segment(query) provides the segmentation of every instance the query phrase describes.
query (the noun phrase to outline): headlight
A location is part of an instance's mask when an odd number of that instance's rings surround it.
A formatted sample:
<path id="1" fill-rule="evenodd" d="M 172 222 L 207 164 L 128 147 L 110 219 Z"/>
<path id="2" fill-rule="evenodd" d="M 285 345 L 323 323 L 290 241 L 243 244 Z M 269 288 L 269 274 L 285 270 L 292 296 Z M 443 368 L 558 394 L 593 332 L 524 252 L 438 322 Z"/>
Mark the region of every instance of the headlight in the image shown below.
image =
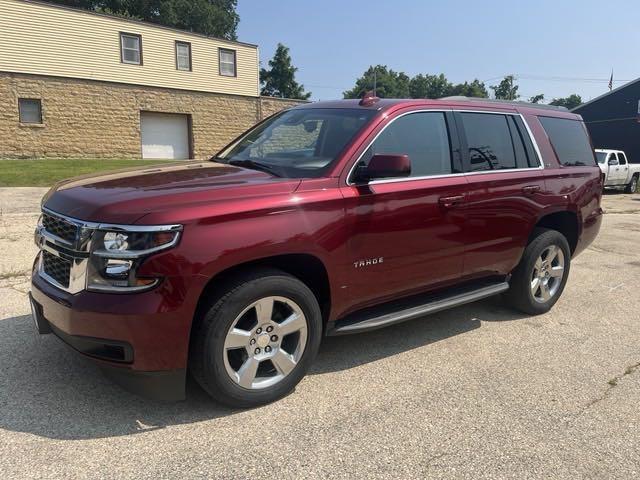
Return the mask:
<path id="1" fill-rule="evenodd" d="M 145 258 L 153 253 L 170 248 L 176 245 L 179 238 L 181 227 L 177 225 L 157 227 L 132 227 L 126 230 L 120 228 L 110 230 L 106 228 L 94 231 L 91 243 L 91 252 L 87 275 L 87 286 L 88 290 L 124 292 L 138 291 L 150 288 L 159 282 L 159 278 L 144 278 L 138 276 L 137 271 Z"/>
<path id="2" fill-rule="evenodd" d="M 126 251 L 128 247 L 128 234 L 123 233 L 119 232 L 108 232 L 104 234 L 103 241 L 104 248 L 109 251 L 115 250 L 122 251 Z"/>

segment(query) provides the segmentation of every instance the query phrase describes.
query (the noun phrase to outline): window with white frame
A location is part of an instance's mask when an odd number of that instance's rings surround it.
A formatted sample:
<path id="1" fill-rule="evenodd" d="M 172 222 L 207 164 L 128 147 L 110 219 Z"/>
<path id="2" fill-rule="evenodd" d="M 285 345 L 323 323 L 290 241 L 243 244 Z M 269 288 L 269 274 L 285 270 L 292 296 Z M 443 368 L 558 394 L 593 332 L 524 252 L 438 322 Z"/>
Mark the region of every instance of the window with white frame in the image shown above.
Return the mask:
<path id="1" fill-rule="evenodd" d="M 219 49 L 219 65 L 220 75 L 225 76 L 236 76 L 236 51 L 227 49 Z"/>
<path id="2" fill-rule="evenodd" d="M 176 68 L 179 70 L 188 71 L 192 70 L 191 51 L 191 45 L 189 42 L 175 41 L 176 49 Z"/>
<path id="3" fill-rule="evenodd" d="M 120 33 L 121 59 L 122 63 L 142 65 L 142 35 L 126 33 Z"/>

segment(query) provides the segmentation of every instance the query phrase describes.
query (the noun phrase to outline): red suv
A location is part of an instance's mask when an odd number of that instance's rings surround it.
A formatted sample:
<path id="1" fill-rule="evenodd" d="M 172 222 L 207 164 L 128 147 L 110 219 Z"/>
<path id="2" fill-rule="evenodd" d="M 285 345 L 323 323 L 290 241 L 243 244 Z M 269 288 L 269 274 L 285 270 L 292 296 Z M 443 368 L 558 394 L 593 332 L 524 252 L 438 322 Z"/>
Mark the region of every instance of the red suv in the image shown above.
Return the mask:
<path id="1" fill-rule="evenodd" d="M 600 229 L 602 180 L 582 118 L 560 108 L 460 98 L 437 100 L 384 100 L 368 97 L 363 100 L 311 103 L 276 114 L 239 137 L 210 161 L 181 163 L 74 179 L 57 184 L 45 197 L 35 239 L 41 249 L 33 267 L 32 306 L 39 333 L 52 333 L 99 365 L 127 388 L 166 400 L 184 398 L 187 370 L 214 399 L 244 408 L 272 401 L 290 392 L 306 373 L 316 355 L 323 335 L 341 335 L 379 328 L 500 293 L 514 307 L 531 315 L 547 312 L 559 298 L 568 278 L 571 259 L 590 244 Z"/>

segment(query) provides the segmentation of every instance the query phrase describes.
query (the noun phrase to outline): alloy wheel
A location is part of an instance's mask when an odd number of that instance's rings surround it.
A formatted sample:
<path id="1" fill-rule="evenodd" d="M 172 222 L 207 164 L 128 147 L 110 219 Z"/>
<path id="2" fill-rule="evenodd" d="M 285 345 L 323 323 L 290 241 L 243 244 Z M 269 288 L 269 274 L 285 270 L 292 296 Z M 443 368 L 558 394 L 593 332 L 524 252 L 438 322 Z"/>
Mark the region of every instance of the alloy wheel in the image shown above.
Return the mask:
<path id="1" fill-rule="evenodd" d="M 296 366 L 302 357 L 306 346 L 307 336 L 307 320 L 301 308 L 291 299 L 278 296 L 269 296 L 256 301 L 243 310 L 232 323 L 225 337 L 223 355 L 226 372 L 235 383 L 244 388 L 251 390 L 268 388 L 282 381 Z"/>
<path id="2" fill-rule="evenodd" d="M 564 254 L 561 248 L 556 245 L 551 245 L 545 248 L 536 261 L 532 273 L 530 286 L 532 295 L 535 301 L 540 303 L 544 303 L 548 301 L 558 292 L 563 280 L 565 268 L 565 261 Z"/>

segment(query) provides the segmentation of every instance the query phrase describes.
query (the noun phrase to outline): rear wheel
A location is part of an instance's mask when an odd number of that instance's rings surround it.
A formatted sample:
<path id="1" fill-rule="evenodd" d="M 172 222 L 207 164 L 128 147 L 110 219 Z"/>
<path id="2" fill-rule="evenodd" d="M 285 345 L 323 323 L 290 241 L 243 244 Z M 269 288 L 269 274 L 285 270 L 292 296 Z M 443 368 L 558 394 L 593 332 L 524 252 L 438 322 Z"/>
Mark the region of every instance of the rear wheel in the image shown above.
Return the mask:
<path id="1" fill-rule="evenodd" d="M 191 367 L 193 376 L 212 397 L 222 403 L 236 407 L 251 407 L 271 402 L 280 398 L 290 392 L 304 376 L 317 353 L 321 337 L 322 323 L 319 306 L 313 293 L 300 281 L 286 273 L 275 270 L 263 270 L 238 277 L 228 285 L 223 296 L 213 299 L 207 311 L 194 328 L 192 336 Z"/>
<path id="2" fill-rule="evenodd" d="M 632 178 L 630 182 L 625 188 L 625 193 L 634 193 L 637 191 L 638 187 L 638 176 L 636 173 Z"/>
<path id="3" fill-rule="evenodd" d="M 513 273 L 509 290 L 506 295 L 508 302 L 514 307 L 526 313 L 534 315 L 548 312 L 559 298 L 565 286 L 568 277 L 570 266 L 570 251 L 567 239 L 556 230 L 538 229 L 534 233 L 534 238 L 526 248 L 520 263 Z"/>

